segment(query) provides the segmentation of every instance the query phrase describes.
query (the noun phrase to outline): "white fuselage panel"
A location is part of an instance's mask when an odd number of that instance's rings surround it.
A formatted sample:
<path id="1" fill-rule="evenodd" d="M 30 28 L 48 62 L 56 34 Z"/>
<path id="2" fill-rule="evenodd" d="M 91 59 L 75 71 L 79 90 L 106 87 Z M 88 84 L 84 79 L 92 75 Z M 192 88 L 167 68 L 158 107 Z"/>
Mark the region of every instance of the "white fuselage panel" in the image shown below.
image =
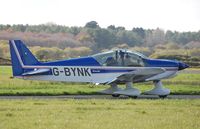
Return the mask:
<path id="1" fill-rule="evenodd" d="M 23 76 L 24 79 L 33 80 L 41 80 L 54 81 L 73 82 L 83 82 L 100 83 L 104 83 L 114 80 L 112 79 L 116 79 L 121 75 L 128 73 L 128 71 L 139 69 L 143 69 L 146 67 L 117 67 L 91 66 L 45 66 L 51 69 L 51 73 L 43 75 Z M 176 74 L 177 70 L 174 68 L 168 67 L 165 72 L 152 77 L 145 80 L 144 81 L 158 80 L 166 78 L 168 78 L 173 75 Z"/>

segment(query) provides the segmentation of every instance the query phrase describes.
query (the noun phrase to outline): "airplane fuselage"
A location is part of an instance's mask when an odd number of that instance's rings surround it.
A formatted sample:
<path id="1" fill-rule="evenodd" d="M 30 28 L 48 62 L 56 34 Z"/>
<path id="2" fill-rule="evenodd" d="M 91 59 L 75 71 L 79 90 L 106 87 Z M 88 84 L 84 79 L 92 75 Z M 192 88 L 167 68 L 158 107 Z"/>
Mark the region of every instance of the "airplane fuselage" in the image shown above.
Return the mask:
<path id="1" fill-rule="evenodd" d="M 24 79 L 33 80 L 39 80 L 54 81 L 73 82 L 82 82 L 101 83 L 105 83 L 109 81 L 109 80 L 113 78 L 117 78 L 119 76 L 127 73 L 133 71 L 143 69 L 150 69 L 150 67 L 116 67 L 90 66 L 45 66 L 38 66 L 40 68 L 47 68 L 51 69 L 51 71 L 47 73 L 39 75 L 29 76 L 25 76 L 21 77 Z M 176 67 L 163 67 L 167 70 L 165 72 L 151 77 L 146 80 L 136 81 L 136 80 L 132 82 L 150 81 L 164 79 L 169 78 L 177 74 L 178 68 Z M 34 67 L 33 65 L 34 69 L 37 69 L 37 66 Z"/>

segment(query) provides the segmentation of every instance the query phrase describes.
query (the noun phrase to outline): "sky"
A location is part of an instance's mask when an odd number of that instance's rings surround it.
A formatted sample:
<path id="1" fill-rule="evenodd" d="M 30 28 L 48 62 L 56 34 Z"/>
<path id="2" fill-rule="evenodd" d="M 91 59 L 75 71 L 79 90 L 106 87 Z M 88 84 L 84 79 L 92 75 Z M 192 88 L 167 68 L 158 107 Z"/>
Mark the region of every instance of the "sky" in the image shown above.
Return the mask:
<path id="1" fill-rule="evenodd" d="M 153 29 L 160 28 L 165 30 L 180 31 L 180 32 L 187 31 L 200 31 L 200 0 L 0 0 L 1 5 L 0 8 L 0 24 L 30 24 L 34 25 L 39 24 L 43 24 L 48 22 L 52 22 L 57 24 L 69 26 L 84 26 L 87 22 L 92 21 L 97 21 L 100 26 L 104 28 L 110 25 L 123 26 L 130 31 L 134 27 L 142 27 L 146 29 Z"/>

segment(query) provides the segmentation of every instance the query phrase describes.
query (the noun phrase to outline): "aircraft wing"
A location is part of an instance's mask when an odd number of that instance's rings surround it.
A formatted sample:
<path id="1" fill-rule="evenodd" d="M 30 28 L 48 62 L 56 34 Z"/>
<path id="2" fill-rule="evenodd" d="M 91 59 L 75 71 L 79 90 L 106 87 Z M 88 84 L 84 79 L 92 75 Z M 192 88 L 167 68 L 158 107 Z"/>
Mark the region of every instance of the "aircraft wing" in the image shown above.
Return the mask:
<path id="1" fill-rule="evenodd" d="M 32 75 L 36 75 L 48 72 L 51 70 L 49 69 L 44 68 L 40 69 L 36 69 L 32 71 L 26 72 L 21 75 L 26 76 L 27 76 L 30 75 L 28 76 Z"/>
<path id="2" fill-rule="evenodd" d="M 162 73 L 165 72 L 165 69 L 161 68 L 141 68 L 143 69 L 138 69 L 134 71 L 129 72 L 121 75 L 116 78 L 109 81 L 106 83 L 109 84 L 115 82 L 125 82 L 129 81 L 136 82 L 144 81 L 149 78 Z"/>

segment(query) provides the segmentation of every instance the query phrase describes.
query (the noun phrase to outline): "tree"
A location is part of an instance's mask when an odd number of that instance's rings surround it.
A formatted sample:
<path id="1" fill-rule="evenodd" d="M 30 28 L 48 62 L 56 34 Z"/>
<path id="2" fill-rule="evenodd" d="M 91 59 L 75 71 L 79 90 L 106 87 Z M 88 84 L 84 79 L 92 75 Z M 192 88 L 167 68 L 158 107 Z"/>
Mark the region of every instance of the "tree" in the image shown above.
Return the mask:
<path id="1" fill-rule="evenodd" d="M 0 57 L 2 57 L 6 59 L 8 59 L 10 56 L 10 51 L 8 43 L 8 41 L 4 40 L 0 40 Z"/>
<path id="2" fill-rule="evenodd" d="M 0 57 L 3 57 L 3 52 L 1 48 L 0 49 Z"/>
<path id="3" fill-rule="evenodd" d="M 85 27 L 88 28 L 98 28 L 99 26 L 97 22 L 95 21 L 91 21 L 87 23 L 86 23 Z"/>
<path id="4" fill-rule="evenodd" d="M 121 26 L 120 26 L 116 28 L 119 32 L 120 31 L 125 30 L 125 27 Z"/>
<path id="5" fill-rule="evenodd" d="M 47 57 L 49 53 L 48 50 L 43 49 L 39 49 L 41 50 L 36 51 L 36 57 L 41 61 L 47 61 L 48 59 L 48 57 Z"/>
<path id="6" fill-rule="evenodd" d="M 139 36 L 144 39 L 145 37 L 145 30 L 142 28 L 133 28 L 132 31 L 134 32 Z"/>
<path id="7" fill-rule="evenodd" d="M 85 56 L 91 54 L 92 50 L 90 48 L 84 47 L 78 47 L 76 48 L 66 48 L 64 49 L 65 57 L 72 58 L 83 56 Z"/>
<path id="8" fill-rule="evenodd" d="M 176 50 L 180 48 L 178 45 L 179 44 L 171 43 L 167 43 L 165 46 L 167 47 L 165 48 L 171 50 L 176 49 Z"/>
<path id="9" fill-rule="evenodd" d="M 125 43 L 129 46 L 132 47 L 138 45 L 140 45 L 142 40 L 141 37 L 137 36 L 137 34 L 131 31 L 130 31 L 120 30 L 122 31 L 118 31 L 117 36 L 117 42 L 121 43 Z"/>
<path id="10" fill-rule="evenodd" d="M 156 30 L 147 30 L 146 35 L 146 45 L 151 47 L 156 45 L 159 44 L 163 44 L 165 41 L 165 35 L 164 30 L 159 29 L 158 27 Z"/>
<path id="11" fill-rule="evenodd" d="M 111 25 L 106 28 L 108 29 L 115 30 L 117 28 L 113 25 Z"/>
<path id="12" fill-rule="evenodd" d="M 173 38 L 174 34 L 172 31 L 168 30 L 165 35 L 165 40 L 168 42 L 174 42 Z"/>
<path id="13" fill-rule="evenodd" d="M 71 27 L 69 30 L 69 32 L 73 34 L 73 35 L 77 35 L 79 32 L 80 34 L 81 28 L 77 27 L 73 26 L 75 27 Z"/>
<path id="14" fill-rule="evenodd" d="M 106 29 L 96 28 L 98 29 L 94 29 L 90 31 L 91 36 L 93 37 L 95 42 L 97 43 L 97 46 L 98 50 L 105 48 L 109 48 L 111 45 L 115 43 L 116 39 L 115 35 L 111 32 Z"/>
<path id="15" fill-rule="evenodd" d="M 58 60 L 64 58 L 64 55 L 63 50 L 60 49 L 55 47 L 50 48 L 42 47 L 38 50 L 35 50 L 35 54 L 38 59 L 44 61 L 54 60 Z"/>
<path id="16" fill-rule="evenodd" d="M 165 41 L 165 35 L 164 30 L 159 29 L 158 27 L 157 29 L 153 31 L 153 40 L 154 44 L 163 44 Z"/>

